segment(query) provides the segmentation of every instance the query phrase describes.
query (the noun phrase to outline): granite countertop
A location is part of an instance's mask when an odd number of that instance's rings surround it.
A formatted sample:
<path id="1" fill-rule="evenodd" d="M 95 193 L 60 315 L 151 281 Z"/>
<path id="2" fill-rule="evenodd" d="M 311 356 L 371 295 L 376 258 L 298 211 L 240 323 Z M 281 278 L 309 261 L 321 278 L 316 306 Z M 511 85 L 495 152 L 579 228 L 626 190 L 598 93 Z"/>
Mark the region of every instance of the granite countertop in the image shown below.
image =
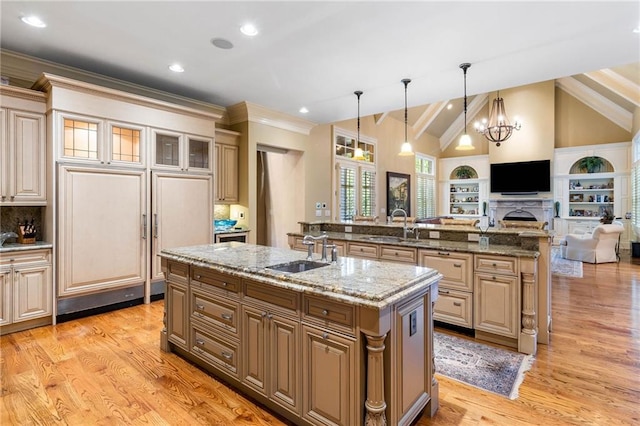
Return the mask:
<path id="1" fill-rule="evenodd" d="M 326 232 L 329 239 L 355 242 L 368 243 L 423 249 L 439 249 L 456 252 L 487 254 L 498 255 L 506 255 L 518 257 L 538 258 L 540 254 L 538 251 L 522 249 L 514 246 L 506 245 L 491 244 L 487 247 L 482 247 L 476 242 L 465 242 L 431 239 L 424 239 L 389 237 L 378 235 L 348 233 L 332 232 Z M 297 232 L 292 232 L 287 234 L 291 236 L 303 236 L 308 234 Z M 318 236 L 322 234 L 314 232 L 309 235 Z M 456 230 L 460 230 L 459 226 Z"/>
<path id="2" fill-rule="evenodd" d="M 411 265 L 343 257 L 338 257 L 337 263 L 298 273 L 287 273 L 265 268 L 268 266 L 306 259 L 306 254 L 300 251 L 233 242 L 205 245 L 161 250 L 161 257 L 213 269 L 244 278 L 250 278 L 276 286 L 321 296 L 358 305 L 372 307 L 380 309 L 397 302 L 437 282 L 443 276 L 433 269 Z M 319 261 L 321 256 L 314 254 L 314 260 Z"/>
<path id="3" fill-rule="evenodd" d="M 36 250 L 41 249 L 53 249 L 53 244 L 48 242 L 40 241 L 36 241 L 35 243 L 31 244 L 7 243 L 3 244 L 0 248 L 0 253 L 20 251 Z"/>

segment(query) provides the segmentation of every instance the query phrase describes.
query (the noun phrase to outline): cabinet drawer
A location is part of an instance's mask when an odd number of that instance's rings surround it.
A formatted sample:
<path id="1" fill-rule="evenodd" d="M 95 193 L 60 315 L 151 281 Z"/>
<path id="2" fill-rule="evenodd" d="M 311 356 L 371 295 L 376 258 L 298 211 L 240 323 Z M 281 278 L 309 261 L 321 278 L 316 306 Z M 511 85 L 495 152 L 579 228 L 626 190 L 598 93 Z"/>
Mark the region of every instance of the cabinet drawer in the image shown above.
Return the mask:
<path id="1" fill-rule="evenodd" d="M 8 265 L 20 263 L 20 264 L 29 263 L 42 262 L 51 263 L 51 250 L 47 249 L 41 250 L 28 250 L 8 252 L 2 253 L 0 256 L 0 265 Z"/>
<path id="2" fill-rule="evenodd" d="M 225 340 L 206 331 L 194 324 L 192 327 L 192 339 L 191 346 L 193 354 L 199 357 L 209 364 L 237 378 L 239 377 L 238 368 L 239 348 L 238 343 Z"/>
<path id="3" fill-rule="evenodd" d="M 250 280 L 244 280 L 244 293 L 246 298 L 250 298 L 284 308 L 291 311 L 297 311 L 299 308 L 299 294 L 296 292 L 264 284 Z"/>
<path id="4" fill-rule="evenodd" d="M 336 248 L 339 256 L 345 256 L 346 244 L 344 241 L 334 240 L 328 240 L 327 243 L 329 245 L 336 245 Z M 322 242 L 320 241 L 316 242 L 315 249 L 315 253 L 320 254 L 321 254 L 322 250 Z M 327 249 L 327 257 L 330 258 L 331 256 L 331 249 Z"/>
<path id="5" fill-rule="evenodd" d="M 384 246 L 384 245 L 380 247 L 380 259 L 384 260 L 416 264 L 417 258 L 417 250 L 413 248 L 409 248 L 389 246 Z"/>
<path id="6" fill-rule="evenodd" d="M 460 326 L 468 328 L 473 328 L 473 306 L 472 293 L 440 288 L 438 292 L 438 298 L 434 307 L 434 320 L 441 321 L 446 323 Z"/>
<path id="7" fill-rule="evenodd" d="M 167 279 L 174 282 L 186 284 L 189 273 L 189 265 L 184 263 L 168 260 L 166 263 L 166 267 Z"/>
<path id="8" fill-rule="evenodd" d="M 289 236 L 288 239 L 288 243 L 290 247 L 292 250 L 305 251 L 305 252 L 308 250 L 306 245 L 303 244 L 303 238 L 305 237 L 299 236 Z"/>
<path id="9" fill-rule="evenodd" d="M 468 253 L 461 253 L 444 251 L 428 250 L 419 250 L 419 265 L 424 266 L 438 270 L 443 276 L 440 282 L 440 287 L 442 287 L 459 290 L 469 291 L 473 291 L 473 255 Z"/>
<path id="10" fill-rule="evenodd" d="M 230 300 L 223 300 L 200 290 L 192 289 L 191 296 L 191 307 L 192 317 L 200 320 L 207 324 L 215 326 L 238 338 L 238 322 L 239 304 Z"/>
<path id="11" fill-rule="evenodd" d="M 329 300 L 321 299 L 308 296 L 305 296 L 303 300 L 303 317 L 312 321 L 319 322 L 325 326 L 338 325 L 346 328 L 352 334 L 355 320 L 355 310 L 353 306 Z"/>
<path id="12" fill-rule="evenodd" d="M 475 257 L 475 270 L 484 272 L 497 273 L 511 275 L 516 275 L 518 271 L 518 267 L 517 258 L 513 257 L 503 256 L 477 255 Z"/>
<path id="13" fill-rule="evenodd" d="M 378 259 L 378 244 L 353 243 L 347 243 L 347 256 L 357 257 L 362 258 L 367 258 Z"/>
<path id="14" fill-rule="evenodd" d="M 193 288 L 199 288 L 207 290 L 209 286 L 219 289 L 226 290 L 231 293 L 237 293 L 240 289 L 240 279 L 229 275 L 220 273 L 209 269 L 197 267 L 193 267 L 191 270 L 191 283 Z"/>

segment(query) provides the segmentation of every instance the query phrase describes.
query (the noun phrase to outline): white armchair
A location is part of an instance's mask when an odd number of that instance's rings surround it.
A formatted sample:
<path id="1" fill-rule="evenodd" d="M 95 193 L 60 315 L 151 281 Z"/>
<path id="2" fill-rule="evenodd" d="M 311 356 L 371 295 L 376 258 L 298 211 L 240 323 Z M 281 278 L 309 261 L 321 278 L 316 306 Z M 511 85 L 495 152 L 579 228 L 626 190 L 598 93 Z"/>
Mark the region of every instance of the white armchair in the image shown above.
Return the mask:
<path id="1" fill-rule="evenodd" d="M 624 231 L 624 227 L 618 224 L 600 224 L 590 233 L 580 235 L 574 234 L 565 235 L 564 242 L 561 247 L 561 254 L 563 258 L 591 263 L 599 263 L 614 262 L 618 261 L 618 253 L 619 237 Z"/>

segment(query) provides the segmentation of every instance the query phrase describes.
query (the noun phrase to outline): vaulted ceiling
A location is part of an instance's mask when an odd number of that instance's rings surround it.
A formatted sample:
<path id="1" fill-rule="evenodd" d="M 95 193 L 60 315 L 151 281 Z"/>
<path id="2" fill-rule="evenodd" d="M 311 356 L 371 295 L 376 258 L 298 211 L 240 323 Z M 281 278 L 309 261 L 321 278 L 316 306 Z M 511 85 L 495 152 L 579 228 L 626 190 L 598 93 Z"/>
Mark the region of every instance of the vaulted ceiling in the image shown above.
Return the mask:
<path id="1" fill-rule="evenodd" d="M 416 132 L 443 138 L 461 118 L 463 78 L 459 63 L 472 62 L 468 75 L 469 117 L 486 105 L 490 91 L 550 80 L 624 127 L 634 109 L 640 106 L 640 32 L 640 9 L 636 1 L 533 2 L 435 1 L 252 2 L 212 1 L 1 1 L 0 46 L 3 50 L 23 54 L 225 107 L 246 101 L 317 123 L 327 123 L 355 117 L 357 109 L 353 90 L 362 90 L 361 114 L 403 119 L 404 90 L 401 78 L 413 79 L 408 87 L 409 121 Z M 45 29 L 26 26 L 20 18 L 35 14 L 47 24 Z M 246 22 L 254 23 L 260 33 L 254 37 L 243 35 L 238 29 Z M 186 69 L 181 73 L 172 73 L 167 66 L 177 62 Z M 301 106 L 310 110 L 305 114 L 299 112 Z"/>

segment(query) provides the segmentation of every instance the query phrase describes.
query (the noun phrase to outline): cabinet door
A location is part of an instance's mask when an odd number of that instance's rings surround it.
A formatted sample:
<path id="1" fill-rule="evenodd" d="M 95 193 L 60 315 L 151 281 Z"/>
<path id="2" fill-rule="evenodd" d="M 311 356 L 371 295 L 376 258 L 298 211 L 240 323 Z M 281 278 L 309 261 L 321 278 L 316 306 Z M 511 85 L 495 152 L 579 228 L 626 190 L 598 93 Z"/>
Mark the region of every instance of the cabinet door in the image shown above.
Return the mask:
<path id="1" fill-rule="evenodd" d="M 205 244 L 209 244 L 213 242 L 212 187 L 211 176 L 198 176 L 162 173 L 154 173 L 153 177 L 151 230 L 153 239 L 152 280 L 162 280 L 161 259 L 157 254 L 164 248 L 171 248 Z"/>
<path id="2" fill-rule="evenodd" d="M 186 287 L 169 281 L 167 284 L 166 297 L 167 308 L 164 310 L 168 313 L 167 320 L 167 333 L 169 341 L 188 351 L 188 329 L 189 325 L 188 320 L 188 300 Z"/>
<path id="3" fill-rule="evenodd" d="M 474 323 L 475 329 L 517 339 L 520 307 L 519 300 L 518 281 L 517 277 L 494 274 L 476 273 L 474 294 L 475 304 Z"/>
<path id="4" fill-rule="evenodd" d="M 12 321 L 12 277 L 11 268 L 5 267 L 7 268 L 0 268 L 0 325 L 10 324 Z"/>
<path id="5" fill-rule="evenodd" d="M 315 423 L 337 425 L 356 425 L 356 414 L 355 410 L 360 409 L 355 402 L 355 341 L 311 327 L 303 326 L 303 352 L 302 356 L 303 386 L 303 417 L 309 421 Z"/>
<path id="6" fill-rule="evenodd" d="M 45 137 L 45 115 L 18 111 L 9 111 L 9 117 L 8 164 L 3 164 L 2 167 L 8 167 L 9 176 L 6 191 L 1 194 L 8 197 L 7 201 L 18 203 L 35 204 L 46 204 L 46 190 Z"/>
<path id="7" fill-rule="evenodd" d="M 231 202 L 238 202 L 238 147 L 233 145 L 217 144 L 215 148 L 216 154 L 216 177 L 217 181 L 216 190 L 216 198 L 218 201 Z"/>
<path id="8" fill-rule="evenodd" d="M 242 307 L 242 332 L 243 346 L 244 350 L 242 364 L 242 381 L 248 386 L 266 396 L 267 395 L 266 380 L 266 334 L 264 322 L 266 321 L 267 312 L 247 305 Z"/>
<path id="9" fill-rule="evenodd" d="M 283 407 L 297 414 L 300 410 L 299 403 L 299 380 L 300 376 L 299 367 L 299 331 L 300 325 L 296 322 L 283 317 L 274 315 L 269 321 L 269 389 L 269 397 Z"/>
<path id="10" fill-rule="evenodd" d="M 121 171 L 62 166 L 60 170 L 59 195 L 59 245 L 58 292 L 60 296 L 79 294 L 143 283 L 146 276 L 147 255 L 143 225 L 146 208 L 146 181 L 144 171 L 138 170 Z"/>
<path id="11" fill-rule="evenodd" d="M 184 170 L 182 157 L 183 143 L 183 135 L 174 132 L 152 129 L 152 145 L 153 149 L 152 158 L 152 163 L 154 167 L 180 171 Z"/>
<path id="12" fill-rule="evenodd" d="M 186 136 L 185 159 L 185 168 L 191 172 L 206 172 L 208 173 L 212 171 L 212 163 L 211 165 L 212 153 L 213 139 L 199 136 L 190 136 Z"/>
<path id="13" fill-rule="evenodd" d="M 52 311 L 52 304 L 51 265 L 23 266 L 16 263 L 14 273 L 14 316 L 13 321 L 17 322 L 41 317 L 51 315 Z"/>

